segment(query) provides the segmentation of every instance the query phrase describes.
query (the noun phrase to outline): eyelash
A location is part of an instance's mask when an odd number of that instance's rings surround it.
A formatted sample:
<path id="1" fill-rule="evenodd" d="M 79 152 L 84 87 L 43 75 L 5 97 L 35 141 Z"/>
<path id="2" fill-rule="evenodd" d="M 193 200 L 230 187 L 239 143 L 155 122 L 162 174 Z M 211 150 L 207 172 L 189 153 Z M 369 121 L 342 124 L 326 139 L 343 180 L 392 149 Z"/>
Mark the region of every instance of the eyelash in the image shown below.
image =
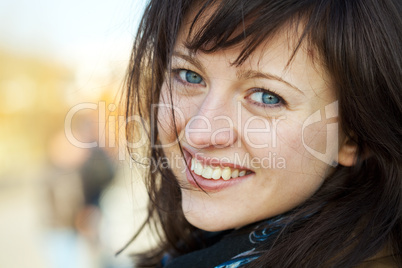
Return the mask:
<path id="1" fill-rule="evenodd" d="M 279 107 L 283 105 L 286 106 L 287 104 L 287 102 L 277 93 L 271 90 L 269 90 L 261 88 L 253 88 L 249 94 L 244 98 L 247 99 L 254 104 L 261 107 L 266 108 L 274 108 Z M 253 100 L 252 101 L 250 97 L 253 93 L 257 93 L 258 92 L 267 93 L 276 97 L 279 99 L 279 102 L 275 104 L 267 104 L 259 102 L 257 102 Z"/>
<path id="2" fill-rule="evenodd" d="M 196 72 L 189 69 L 181 68 L 175 68 L 177 69 L 172 69 L 172 71 L 171 71 L 175 80 L 184 85 L 189 86 L 195 86 L 204 85 L 202 84 L 190 83 L 184 80 L 180 77 L 180 72 L 183 71 L 188 71 L 197 74 L 202 80 L 205 84 L 203 77 Z"/>
<path id="3" fill-rule="evenodd" d="M 256 105 L 265 108 L 275 108 L 279 107 L 283 105 L 287 105 L 286 101 L 277 93 L 271 90 L 267 90 L 262 88 L 255 88 L 251 89 L 251 92 L 244 98 Z M 250 99 L 250 97 L 253 93 L 257 93 L 258 92 L 267 93 L 272 95 L 278 98 L 279 102 L 276 104 L 267 104 L 255 101 Z M 198 86 L 203 84 L 190 83 L 184 80 L 180 77 L 180 72 L 183 71 L 187 71 L 192 72 L 198 75 L 202 80 L 205 84 L 205 82 L 201 75 L 200 75 L 196 72 L 189 69 L 181 68 L 176 68 L 171 71 L 175 80 L 176 80 L 180 83 L 187 86 Z"/>

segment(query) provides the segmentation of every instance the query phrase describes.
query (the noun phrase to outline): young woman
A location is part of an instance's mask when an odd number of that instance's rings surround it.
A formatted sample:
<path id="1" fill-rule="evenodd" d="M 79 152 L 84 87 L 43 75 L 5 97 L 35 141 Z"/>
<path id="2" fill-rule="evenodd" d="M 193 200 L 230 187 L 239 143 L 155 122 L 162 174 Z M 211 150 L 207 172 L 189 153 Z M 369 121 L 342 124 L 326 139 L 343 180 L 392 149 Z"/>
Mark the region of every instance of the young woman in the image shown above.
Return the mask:
<path id="1" fill-rule="evenodd" d="M 196 0 L 151 0 L 144 14 L 134 46 L 127 83 L 127 118 L 140 124 L 130 124 L 127 129 L 130 153 L 144 172 L 150 200 L 147 223 L 161 238 L 157 247 L 137 257 L 138 267 L 397 267 L 401 267 L 402 217 L 401 137 L 402 133 L 402 2 L 397 0 Z M 152 160 L 147 166 L 138 156 L 139 151 Z M 139 146 L 144 136 L 148 137 L 146 146 Z"/>

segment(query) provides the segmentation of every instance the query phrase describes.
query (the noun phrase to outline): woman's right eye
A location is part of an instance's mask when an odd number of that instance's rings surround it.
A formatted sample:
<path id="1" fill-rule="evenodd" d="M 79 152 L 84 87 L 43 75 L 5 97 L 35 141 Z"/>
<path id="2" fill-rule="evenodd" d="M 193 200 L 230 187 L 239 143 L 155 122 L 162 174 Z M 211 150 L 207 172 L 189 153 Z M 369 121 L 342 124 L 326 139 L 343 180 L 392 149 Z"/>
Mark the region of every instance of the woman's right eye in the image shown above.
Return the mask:
<path id="1" fill-rule="evenodd" d="M 198 84 L 205 85 L 205 83 L 202 77 L 198 74 L 192 71 L 184 69 L 182 69 L 177 71 L 177 73 L 181 80 L 187 83 L 194 84 Z"/>

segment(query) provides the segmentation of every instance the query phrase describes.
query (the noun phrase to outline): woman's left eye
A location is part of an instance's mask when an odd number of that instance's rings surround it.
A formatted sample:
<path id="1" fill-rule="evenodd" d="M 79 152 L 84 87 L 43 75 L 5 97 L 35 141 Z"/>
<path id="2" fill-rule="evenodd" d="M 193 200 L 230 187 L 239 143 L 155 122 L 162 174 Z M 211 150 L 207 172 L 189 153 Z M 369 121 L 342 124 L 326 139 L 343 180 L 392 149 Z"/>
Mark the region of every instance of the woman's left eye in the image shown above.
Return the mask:
<path id="1" fill-rule="evenodd" d="M 198 74 L 192 71 L 188 70 L 185 70 L 183 69 L 178 71 L 178 74 L 182 80 L 188 83 L 193 84 L 204 84 L 203 78 Z"/>
<path id="2" fill-rule="evenodd" d="M 249 97 L 252 101 L 263 104 L 264 105 L 274 105 L 278 104 L 282 102 L 282 100 L 280 97 L 273 93 L 266 91 L 258 91 L 249 95 Z"/>

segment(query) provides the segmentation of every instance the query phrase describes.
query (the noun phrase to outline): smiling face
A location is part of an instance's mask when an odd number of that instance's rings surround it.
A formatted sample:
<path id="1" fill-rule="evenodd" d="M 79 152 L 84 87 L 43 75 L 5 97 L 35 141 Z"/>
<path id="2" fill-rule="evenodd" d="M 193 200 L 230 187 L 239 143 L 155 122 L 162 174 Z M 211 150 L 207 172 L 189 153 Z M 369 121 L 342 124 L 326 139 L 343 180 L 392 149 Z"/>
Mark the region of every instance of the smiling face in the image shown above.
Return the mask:
<path id="1" fill-rule="evenodd" d="M 286 212 L 307 200 L 321 185 L 333 168 L 327 164 L 338 158 L 338 128 L 330 128 L 325 115 L 337 115 L 335 92 L 321 66 L 313 64 L 304 47 L 300 48 L 288 67 L 287 63 L 293 51 L 287 30 L 280 33 L 268 43 L 262 45 L 240 66 L 232 65 L 241 51 L 238 47 L 206 54 L 201 52 L 191 53 L 185 46 L 188 30 L 185 26 L 179 34 L 172 61 L 172 69 L 161 90 L 158 124 L 159 138 L 170 166 L 182 188 L 182 208 L 186 218 L 192 225 L 205 230 L 214 231 L 236 228 Z M 177 144 L 170 103 L 174 105 L 176 128 L 184 154 L 184 159 Z M 315 120 L 320 112 L 324 115 L 322 120 Z"/>

